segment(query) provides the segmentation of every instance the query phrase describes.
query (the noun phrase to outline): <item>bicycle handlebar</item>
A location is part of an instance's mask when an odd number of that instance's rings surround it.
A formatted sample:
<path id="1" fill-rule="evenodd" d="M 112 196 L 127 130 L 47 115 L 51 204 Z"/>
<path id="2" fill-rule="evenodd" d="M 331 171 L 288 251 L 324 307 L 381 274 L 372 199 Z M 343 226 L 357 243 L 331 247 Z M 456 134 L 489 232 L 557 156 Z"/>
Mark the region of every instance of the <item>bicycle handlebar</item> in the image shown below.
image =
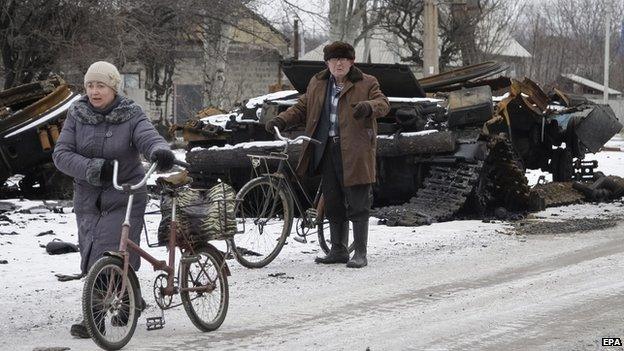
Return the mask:
<path id="1" fill-rule="evenodd" d="M 114 188 L 118 190 L 129 190 L 131 191 L 136 190 L 144 186 L 149 178 L 154 172 L 156 170 L 157 164 L 156 162 L 153 162 L 143 178 L 139 183 L 133 185 L 127 184 L 118 185 L 118 170 L 119 164 L 117 160 L 113 160 L 113 178 L 112 180 Z M 191 165 L 181 160 L 174 159 L 174 164 L 182 167 L 188 169 Z"/>
<path id="2" fill-rule="evenodd" d="M 275 136 L 276 134 L 277 138 L 287 143 L 287 144 L 294 143 L 300 140 L 311 142 L 318 145 L 322 144 L 321 142 L 317 140 L 307 136 L 301 135 L 295 138 L 296 139 L 291 139 L 282 136 L 277 126 L 274 126 L 275 132 Z"/>

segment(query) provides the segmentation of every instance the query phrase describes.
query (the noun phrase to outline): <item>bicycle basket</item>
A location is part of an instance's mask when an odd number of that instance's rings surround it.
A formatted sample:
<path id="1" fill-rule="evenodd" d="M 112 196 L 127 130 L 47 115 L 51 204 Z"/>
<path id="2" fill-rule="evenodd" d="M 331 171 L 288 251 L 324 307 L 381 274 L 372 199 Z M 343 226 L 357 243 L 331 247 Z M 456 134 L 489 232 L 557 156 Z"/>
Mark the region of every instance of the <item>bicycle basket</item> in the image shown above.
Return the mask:
<path id="1" fill-rule="evenodd" d="M 209 189 L 199 189 L 187 188 L 179 191 L 177 197 L 178 201 L 177 214 L 177 245 L 183 247 L 191 247 L 203 242 L 214 240 L 221 240 L 229 238 L 236 233 L 236 220 L 235 215 L 236 193 L 232 187 L 224 183 L 220 183 Z M 172 201 L 170 196 L 162 195 L 161 200 L 161 208 L 162 218 L 158 233 L 159 244 L 166 244 L 168 241 L 171 217 L 171 207 Z"/>

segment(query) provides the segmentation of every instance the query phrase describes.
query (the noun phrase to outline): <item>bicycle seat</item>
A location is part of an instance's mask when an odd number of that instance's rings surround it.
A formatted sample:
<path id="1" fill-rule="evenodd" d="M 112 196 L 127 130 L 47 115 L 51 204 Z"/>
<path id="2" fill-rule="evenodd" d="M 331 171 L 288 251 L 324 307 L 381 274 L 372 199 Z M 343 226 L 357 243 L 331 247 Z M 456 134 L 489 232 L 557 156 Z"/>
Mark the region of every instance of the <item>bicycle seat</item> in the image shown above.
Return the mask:
<path id="1" fill-rule="evenodd" d="M 191 183 L 194 180 L 188 176 L 188 171 L 183 171 L 178 173 L 173 174 L 167 177 L 161 177 L 157 178 L 156 182 L 157 184 L 170 189 L 174 189 L 179 188 Z"/>

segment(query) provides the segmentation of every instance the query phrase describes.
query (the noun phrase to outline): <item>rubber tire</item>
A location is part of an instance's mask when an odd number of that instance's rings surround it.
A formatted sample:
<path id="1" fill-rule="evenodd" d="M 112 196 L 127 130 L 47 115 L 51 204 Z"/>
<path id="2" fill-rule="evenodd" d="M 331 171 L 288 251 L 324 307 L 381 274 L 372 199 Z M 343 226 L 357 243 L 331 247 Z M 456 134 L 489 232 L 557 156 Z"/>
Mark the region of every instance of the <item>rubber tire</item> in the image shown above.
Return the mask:
<path id="1" fill-rule="evenodd" d="M 258 186 L 268 186 L 272 188 L 277 192 L 278 196 L 281 200 L 284 213 L 283 221 L 284 223 L 281 235 L 277 241 L 273 250 L 260 261 L 250 261 L 246 259 L 244 255 L 240 254 L 236 244 L 236 237 L 244 234 L 239 234 L 235 235 L 232 241 L 234 254 L 238 262 L 245 267 L 250 268 L 261 268 L 273 261 L 280 252 L 284 245 L 287 238 L 290 234 L 292 228 L 294 213 L 292 197 L 281 187 L 279 188 L 275 185 L 275 181 L 272 182 L 268 176 L 253 178 L 241 188 L 237 195 L 237 200 L 244 200 L 245 195 Z M 244 205 L 244 201 L 238 201 L 237 205 L 236 215 L 239 219 L 239 207 Z"/>
<path id="2" fill-rule="evenodd" d="M 188 291 L 181 291 L 180 295 L 185 310 L 192 323 L 200 330 L 204 332 L 212 331 L 218 329 L 223 322 L 227 314 L 229 303 L 229 289 L 227 277 L 227 268 L 222 255 L 214 246 L 207 244 L 206 245 L 195 249 L 195 253 L 205 255 L 210 261 L 215 268 L 223 265 L 221 270 L 217 270 L 218 277 L 221 281 L 221 304 L 217 316 L 211 321 L 204 321 L 197 313 L 192 303 L 190 295 Z M 186 278 L 191 263 L 182 263 L 180 266 L 180 284 L 181 288 L 188 288 L 188 282 Z M 183 255 L 189 255 L 188 249 Z"/>
<path id="3" fill-rule="evenodd" d="M 140 298 L 140 287 L 138 279 L 134 271 L 130 267 L 128 273 L 128 280 L 125 285 L 132 293 L 134 297 L 134 303 L 130 302 L 130 308 L 136 310 L 132 318 L 128 320 L 130 327 L 126 336 L 122 338 L 119 342 L 110 342 L 102 337 L 96 327 L 92 312 L 91 288 L 94 284 L 99 273 L 107 266 L 117 266 L 123 273 L 123 262 L 119 257 L 105 256 L 97 261 L 90 269 L 86 277 L 83 290 L 82 301 L 83 316 L 88 333 L 97 345 L 106 350 L 118 350 L 122 348 L 129 342 L 133 335 L 136 328 L 139 315 L 138 309 Z"/>

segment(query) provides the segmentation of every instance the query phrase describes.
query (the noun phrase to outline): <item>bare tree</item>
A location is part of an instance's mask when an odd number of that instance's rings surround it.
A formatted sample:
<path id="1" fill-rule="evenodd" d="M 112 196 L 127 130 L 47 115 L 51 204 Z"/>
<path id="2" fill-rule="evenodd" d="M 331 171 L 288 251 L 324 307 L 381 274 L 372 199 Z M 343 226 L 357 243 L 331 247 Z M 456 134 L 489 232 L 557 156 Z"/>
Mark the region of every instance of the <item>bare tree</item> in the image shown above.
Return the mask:
<path id="1" fill-rule="evenodd" d="M 530 65 L 530 75 L 537 78 L 545 84 L 553 84 L 562 73 L 574 73 L 596 81 L 601 81 L 603 77 L 604 28 L 606 11 L 612 12 L 612 18 L 622 18 L 624 14 L 624 3 L 620 0 L 593 1 L 589 0 L 555 0 L 529 6 L 522 21 L 522 29 L 519 33 L 521 42 L 530 49 L 533 59 Z M 612 64 L 622 60 L 622 56 L 618 54 L 618 46 L 622 42 L 618 40 L 621 22 L 613 21 L 611 30 L 612 36 L 611 40 Z M 613 64 L 610 75 L 616 86 L 624 87 L 624 74 L 620 65 Z"/>
<path id="2" fill-rule="evenodd" d="M 77 5 L 63 0 L 1 0 L 0 5 L 0 48 L 5 75 L 4 80 L 4 88 L 27 83 L 35 79 L 45 79 L 55 69 L 61 53 L 65 50 L 70 50 L 78 38 L 86 36 L 80 31 L 85 28 L 88 21 L 89 15 L 97 14 L 99 10 L 93 6 L 91 1 L 81 2 Z"/>

